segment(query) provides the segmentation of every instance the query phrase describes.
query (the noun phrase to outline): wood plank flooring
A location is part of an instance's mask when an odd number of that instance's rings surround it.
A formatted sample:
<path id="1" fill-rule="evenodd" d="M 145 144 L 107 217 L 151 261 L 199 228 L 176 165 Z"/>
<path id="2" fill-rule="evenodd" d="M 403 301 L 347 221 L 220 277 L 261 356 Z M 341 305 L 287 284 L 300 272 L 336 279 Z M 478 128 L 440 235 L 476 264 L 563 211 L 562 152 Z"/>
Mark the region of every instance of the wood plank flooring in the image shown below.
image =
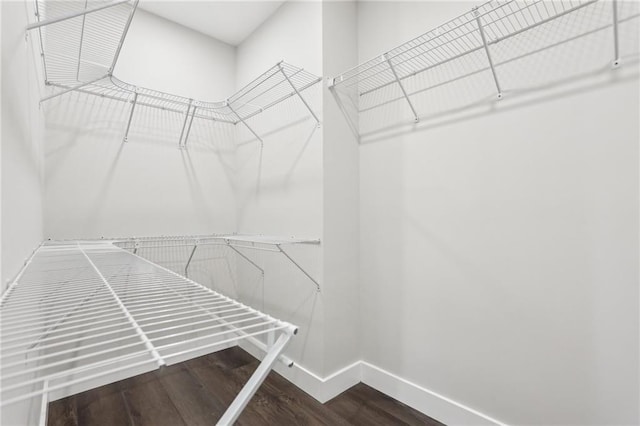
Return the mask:
<path id="1" fill-rule="evenodd" d="M 242 349 L 236 347 L 118 382 L 50 403 L 49 408 L 48 426 L 210 426 L 215 424 L 257 366 L 258 361 Z M 361 383 L 353 387 L 325 404 L 321 404 L 276 373 L 272 371 L 238 420 L 236 425 L 278 425 L 442 425 L 437 421 Z"/>

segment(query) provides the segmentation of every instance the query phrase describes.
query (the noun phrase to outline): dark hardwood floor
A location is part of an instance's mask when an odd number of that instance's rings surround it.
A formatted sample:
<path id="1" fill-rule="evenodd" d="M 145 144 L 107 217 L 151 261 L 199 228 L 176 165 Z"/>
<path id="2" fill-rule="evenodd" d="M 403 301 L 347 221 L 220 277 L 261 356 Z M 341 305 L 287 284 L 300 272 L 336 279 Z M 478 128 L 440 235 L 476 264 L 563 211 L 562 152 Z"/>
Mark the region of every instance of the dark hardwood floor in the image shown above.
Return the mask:
<path id="1" fill-rule="evenodd" d="M 236 347 L 108 385 L 50 403 L 49 408 L 48 426 L 115 426 L 126 425 L 147 426 L 214 425 L 259 363 L 257 360 L 241 349 Z M 276 373 L 272 371 L 237 421 L 237 425 L 439 425 L 442 424 L 409 407 L 361 383 L 353 387 L 325 404 L 321 404 Z"/>

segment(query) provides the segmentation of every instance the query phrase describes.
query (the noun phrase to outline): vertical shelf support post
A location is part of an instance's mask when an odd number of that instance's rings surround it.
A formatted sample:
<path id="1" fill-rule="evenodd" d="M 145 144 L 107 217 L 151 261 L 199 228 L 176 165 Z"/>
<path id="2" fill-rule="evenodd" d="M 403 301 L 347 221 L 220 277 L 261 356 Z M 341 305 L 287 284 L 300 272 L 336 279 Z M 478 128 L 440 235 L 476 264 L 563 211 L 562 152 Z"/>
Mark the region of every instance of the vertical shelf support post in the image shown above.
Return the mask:
<path id="1" fill-rule="evenodd" d="M 282 333 L 267 353 L 248 381 L 217 423 L 219 425 L 233 425 L 239 416 L 259 387 L 266 378 L 273 365 L 276 361 L 287 345 L 292 336 L 293 332 L 286 331 Z"/>
<path id="2" fill-rule="evenodd" d="M 87 14 L 83 15 L 82 22 L 80 38 L 78 56 L 77 66 L 76 73 L 76 80 L 81 80 L 79 79 L 79 75 L 81 64 L 81 60 L 83 43 L 85 26 L 86 20 L 86 15 Z M 85 0 L 85 5 L 84 7 L 86 11 L 88 4 L 88 0 Z"/>
<path id="3" fill-rule="evenodd" d="M 483 45 L 489 64 L 495 84 L 497 91 L 497 98 L 502 100 L 502 93 L 500 85 L 497 76 L 495 68 L 488 45 L 483 27 L 481 21 L 479 12 L 476 6 L 473 10 L 473 13 L 476 18 L 476 21 Z"/>
<path id="4" fill-rule="evenodd" d="M 41 399 L 40 413 L 38 426 L 46 426 L 47 424 L 48 407 L 49 401 L 49 395 L 48 391 L 49 385 L 49 380 L 45 380 L 43 384 L 43 393 Z"/>
<path id="5" fill-rule="evenodd" d="M 309 111 L 310 113 L 316 121 L 318 125 L 320 124 L 320 120 L 311 108 L 307 102 L 304 98 L 300 93 L 289 77 L 286 73 L 283 66 L 282 67 L 282 62 L 279 62 L 278 65 L 280 71 L 286 80 Z"/>
<path id="6" fill-rule="evenodd" d="M 138 94 L 137 89 L 135 90 L 132 102 L 132 104 L 124 136 L 123 141 L 126 142 L 128 141 L 128 136 L 134 112 L 136 105 Z"/>
<path id="7" fill-rule="evenodd" d="M 193 101 L 193 99 L 189 99 L 187 110 L 185 114 L 185 115 L 181 132 L 179 140 L 179 147 L 182 148 L 183 144 L 183 138 L 190 113 L 191 108 Z"/>
<path id="8" fill-rule="evenodd" d="M 403 94 L 403 95 L 407 101 L 410 108 L 414 116 L 414 122 L 417 123 L 419 122 L 419 118 L 417 113 L 404 87 L 401 82 L 395 69 L 387 53 L 385 53 L 382 57 L 384 61 L 388 63 L 389 67 L 393 74 L 393 75 Z"/>
<path id="9" fill-rule="evenodd" d="M 114 58 L 110 68 L 109 69 L 109 74 L 112 74 L 117 62 L 122 48 L 132 20 L 138 5 L 139 0 L 134 0 L 133 6 L 121 37 L 116 51 L 114 55 Z"/>
<path id="10" fill-rule="evenodd" d="M 614 46 L 614 59 L 612 63 L 612 67 L 615 68 L 619 67 L 620 63 L 619 46 L 619 40 L 618 17 L 618 5 L 617 0 L 612 0 L 612 14 L 613 18 Z"/>
<path id="11" fill-rule="evenodd" d="M 44 51 L 44 45 L 42 35 L 42 29 L 38 28 L 40 55 L 42 61 L 44 78 L 45 84 L 48 84 L 46 61 Z M 35 16 L 37 17 L 37 21 L 40 22 L 40 13 L 38 5 L 38 1 L 35 1 Z"/>
<path id="12" fill-rule="evenodd" d="M 195 112 L 197 107 L 195 104 L 192 109 L 191 116 L 189 123 L 184 139 L 183 143 L 182 143 L 184 148 L 186 148 L 187 141 L 189 136 L 192 125 L 194 118 Z"/>
<path id="13" fill-rule="evenodd" d="M 194 246 L 191 252 L 187 262 L 185 266 L 185 277 L 189 278 L 188 277 L 188 268 L 192 260 L 197 248 L 198 248 L 199 240 L 196 239 L 194 243 Z"/>

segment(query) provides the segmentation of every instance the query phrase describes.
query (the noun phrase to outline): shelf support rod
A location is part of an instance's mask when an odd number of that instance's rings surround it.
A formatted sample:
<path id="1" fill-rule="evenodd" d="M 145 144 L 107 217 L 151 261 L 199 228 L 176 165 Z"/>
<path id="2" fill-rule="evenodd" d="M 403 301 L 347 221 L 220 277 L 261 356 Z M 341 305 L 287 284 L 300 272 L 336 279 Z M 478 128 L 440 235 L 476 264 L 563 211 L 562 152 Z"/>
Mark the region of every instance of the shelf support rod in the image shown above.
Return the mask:
<path id="1" fill-rule="evenodd" d="M 49 401 L 49 392 L 48 394 L 49 386 L 49 381 L 48 379 L 44 381 L 43 385 L 41 403 L 40 409 L 39 426 L 46 426 L 47 424 L 48 405 Z"/>
<path id="2" fill-rule="evenodd" d="M 42 36 L 42 32 L 41 28 L 38 28 L 39 44 L 41 60 L 42 60 L 44 79 L 45 83 L 45 85 L 48 80 L 47 73 L 46 59 L 45 58 L 43 41 Z M 38 1 L 35 1 L 35 14 L 37 18 L 38 22 L 40 22 L 40 14 L 38 5 Z"/>
<path id="3" fill-rule="evenodd" d="M 328 84 L 328 88 L 342 113 L 343 114 L 350 129 L 354 135 L 358 143 L 360 143 L 360 137 L 359 132 L 356 125 L 351 118 L 339 94 L 336 89 L 334 82 L 334 79 L 331 79 Z"/>
<path id="4" fill-rule="evenodd" d="M 383 58 L 388 64 L 392 73 L 404 96 L 407 101 L 412 112 L 414 116 L 414 122 L 419 123 L 419 118 L 417 113 L 404 87 L 401 82 L 395 69 L 387 53 L 383 54 Z"/>
<path id="5" fill-rule="evenodd" d="M 115 67 L 121 51 L 124 41 L 129 29 L 132 20 L 138 5 L 139 0 L 135 0 L 132 7 L 129 17 L 124 29 L 117 48 L 116 52 L 115 52 L 113 61 L 109 70 L 109 74 L 112 74 Z"/>
<path id="6" fill-rule="evenodd" d="M 198 246 L 199 241 L 197 240 L 195 240 L 194 245 L 187 262 L 185 266 L 185 277 L 189 278 L 188 277 L 188 268 L 190 264 Z"/>
<path id="7" fill-rule="evenodd" d="M 285 332 L 280 334 L 279 338 L 269 350 L 264 358 L 242 389 L 217 423 L 217 425 L 233 425 L 259 387 L 266 378 L 272 367 L 288 343 L 292 336 L 290 333 Z"/>
<path id="8" fill-rule="evenodd" d="M 100 11 L 109 8 L 125 3 L 129 2 L 131 0 L 121 0 L 115 2 L 104 5 L 90 9 L 85 9 L 85 10 L 69 14 L 59 17 L 37 22 L 27 25 L 27 30 L 30 30 L 44 26 L 60 22 L 77 17 Z"/>
<path id="9" fill-rule="evenodd" d="M 251 264 L 260 271 L 263 277 L 265 273 L 264 269 L 259 266 L 253 261 L 243 253 L 236 248 L 235 246 L 231 245 L 229 241 L 227 240 L 226 239 L 226 243 L 229 248 L 230 248 Z"/>
<path id="10" fill-rule="evenodd" d="M 179 147 L 182 147 L 182 142 L 187 122 L 190 112 L 193 99 L 189 99 L 188 107 L 185 116 L 179 140 Z"/>
<path id="11" fill-rule="evenodd" d="M 80 37 L 79 48 L 77 65 L 76 76 L 76 80 L 79 81 L 79 75 L 81 64 L 81 60 L 83 43 L 85 26 L 86 18 L 86 14 L 84 14 L 82 20 L 81 34 Z M 88 4 L 88 0 L 85 0 L 85 4 L 84 7 L 86 11 Z"/>
<path id="12" fill-rule="evenodd" d="M 108 75 L 105 75 L 90 81 L 86 82 L 80 84 L 61 91 L 51 95 L 45 97 L 40 100 L 41 103 L 56 97 L 60 96 L 69 92 L 74 91 L 91 84 L 108 77 Z"/>
<path id="13" fill-rule="evenodd" d="M 476 6 L 473 10 L 473 13 L 476 18 L 477 25 L 479 30 L 484 49 L 488 60 L 497 91 L 497 98 L 502 100 L 502 93 L 500 85 L 497 76 L 495 68 L 486 38 L 486 37 L 481 21 L 479 12 Z"/>
<path id="14" fill-rule="evenodd" d="M 194 119 L 195 113 L 197 106 L 194 105 L 192 109 L 191 118 L 189 122 L 185 137 L 184 136 L 183 147 L 187 148 L 186 147 L 187 141 L 189 136 L 192 125 Z"/>
<path id="15" fill-rule="evenodd" d="M 242 124 L 244 124 L 247 128 L 261 143 L 262 145 L 263 141 L 261 137 L 257 135 L 257 134 L 246 122 L 235 110 L 230 104 L 228 100 L 226 100 L 225 103 L 226 105 Z"/>
<path id="16" fill-rule="evenodd" d="M 318 292 L 320 292 L 320 284 L 303 268 L 286 252 L 283 250 L 280 244 L 276 244 L 277 249 L 286 257 L 301 271 L 314 283 L 316 287 Z"/>
<path id="17" fill-rule="evenodd" d="M 282 67 L 282 62 L 279 62 L 278 65 L 280 71 L 283 75 L 286 80 L 306 107 L 309 111 L 310 113 L 316 121 L 318 125 L 320 124 L 320 120 L 311 108 L 307 102 L 298 90 L 289 77 L 286 73 L 283 66 Z"/>
<path id="18" fill-rule="evenodd" d="M 136 105 L 138 95 L 137 91 L 135 92 L 134 93 L 134 97 L 132 101 L 132 105 L 129 116 L 123 141 L 126 142 L 128 141 L 128 135 L 132 121 L 133 116 Z"/>
<path id="19" fill-rule="evenodd" d="M 614 60 L 612 64 L 613 67 L 616 68 L 620 65 L 619 46 L 619 40 L 618 17 L 618 9 L 617 0 L 612 0 L 613 23 L 614 41 Z"/>

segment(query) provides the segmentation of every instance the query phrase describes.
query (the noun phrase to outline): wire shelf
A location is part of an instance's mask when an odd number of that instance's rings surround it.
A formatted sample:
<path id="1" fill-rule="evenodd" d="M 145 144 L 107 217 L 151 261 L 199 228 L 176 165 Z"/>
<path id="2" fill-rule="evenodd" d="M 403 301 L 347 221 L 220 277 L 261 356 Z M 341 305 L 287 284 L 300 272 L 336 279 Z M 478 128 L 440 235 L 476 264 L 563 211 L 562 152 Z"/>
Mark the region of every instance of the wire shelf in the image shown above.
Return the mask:
<path id="1" fill-rule="evenodd" d="M 571 44 L 580 38 L 606 40 L 608 49 L 602 59 L 616 67 L 620 64 L 621 55 L 638 56 L 638 21 L 640 10 L 638 3 L 633 1 L 565 0 L 550 1 L 546 0 L 492 0 L 426 33 L 333 78 L 330 87 L 357 136 L 362 132 L 361 125 L 354 116 L 402 100 L 417 123 L 429 106 L 427 100 L 422 101 L 416 96 L 428 91 L 435 91 L 453 83 L 464 84 L 465 80 L 475 79 L 467 92 L 475 90 L 480 93 L 477 99 L 486 99 L 493 91 L 493 100 L 498 99 L 531 77 L 526 72 L 516 76 L 510 70 L 515 62 L 524 62 L 530 57 L 540 61 L 544 59 L 541 52 Z M 580 49 L 575 49 L 568 63 L 580 63 Z M 434 96 L 429 100 L 433 103 L 440 100 Z M 562 66 L 558 66 L 558 70 L 568 71 Z"/>
<path id="2" fill-rule="evenodd" d="M 105 1 L 101 0 L 81 1 L 50 1 L 36 0 L 37 24 L 29 29 L 37 29 L 40 40 L 41 53 L 46 83 L 75 84 L 96 80 L 111 73 L 117 60 L 129 26 L 137 5 L 137 0 L 121 1 Z"/>
<path id="3" fill-rule="evenodd" d="M 113 240 L 114 244 L 135 254 L 139 254 L 143 252 L 177 247 L 186 248 L 190 250 L 185 264 L 178 267 L 177 273 L 188 276 L 190 265 L 196 251 L 200 248 L 211 246 L 222 246 L 227 247 L 264 274 L 264 270 L 245 254 L 243 250 L 255 250 L 272 252 L 281 254 L 314 284 L 319 293 L 321 288 L 320 283 L 282 247 L 290 245 L 319 245 L 321 240 L 290 237 L 258 235 L 217 234 L 215 235 L 184 236 L 150 237 L 119 239 Z"/>
<path id="4" fill-rule="evenodd" d="M 44 395 L 56 398 L 111 382 L 114 375 L 123 378 L 220 350 L 244 339 L 255 341 L 258 335 L 293 334 L 296 327 L 251 308 L 105 241 L 48 243 L 39 248 L 18 278 L 2 296 L 0 334 L 2 342 L 1 358 L 2 380 L 0 406 L 4 407 Z"/>
<path id="5" fill-rule="evenodd" d="M 46 100 L 73 91 L 103 97 L 131 105 L 124 138 L 127 139 L 136 107 L 152 108 L 175 113 L 181 115 L 182 123 L 179 145 L 185 148 L 194 119 L 207 120 L 233 124 L 243 123 L 259 141 L 263 141 L 250 127 L 246 120 L 293 96 L 298 96 L 318 124 L 318 117 L 300 93 L 319 82 L 321 78 L 300 68 L 281 61 L 270 68 L 227 99 L 213 102 L 193 99 L 127 83 L 113 76 L 113 71 L 137 5 L 137 0 L 104 1 L 100 0 L 75 1 L 37 0 L 36 6 L 38 21 L 27 28 L 38 31 L 46 85 L 62 89 L 42 99 Z"/>

